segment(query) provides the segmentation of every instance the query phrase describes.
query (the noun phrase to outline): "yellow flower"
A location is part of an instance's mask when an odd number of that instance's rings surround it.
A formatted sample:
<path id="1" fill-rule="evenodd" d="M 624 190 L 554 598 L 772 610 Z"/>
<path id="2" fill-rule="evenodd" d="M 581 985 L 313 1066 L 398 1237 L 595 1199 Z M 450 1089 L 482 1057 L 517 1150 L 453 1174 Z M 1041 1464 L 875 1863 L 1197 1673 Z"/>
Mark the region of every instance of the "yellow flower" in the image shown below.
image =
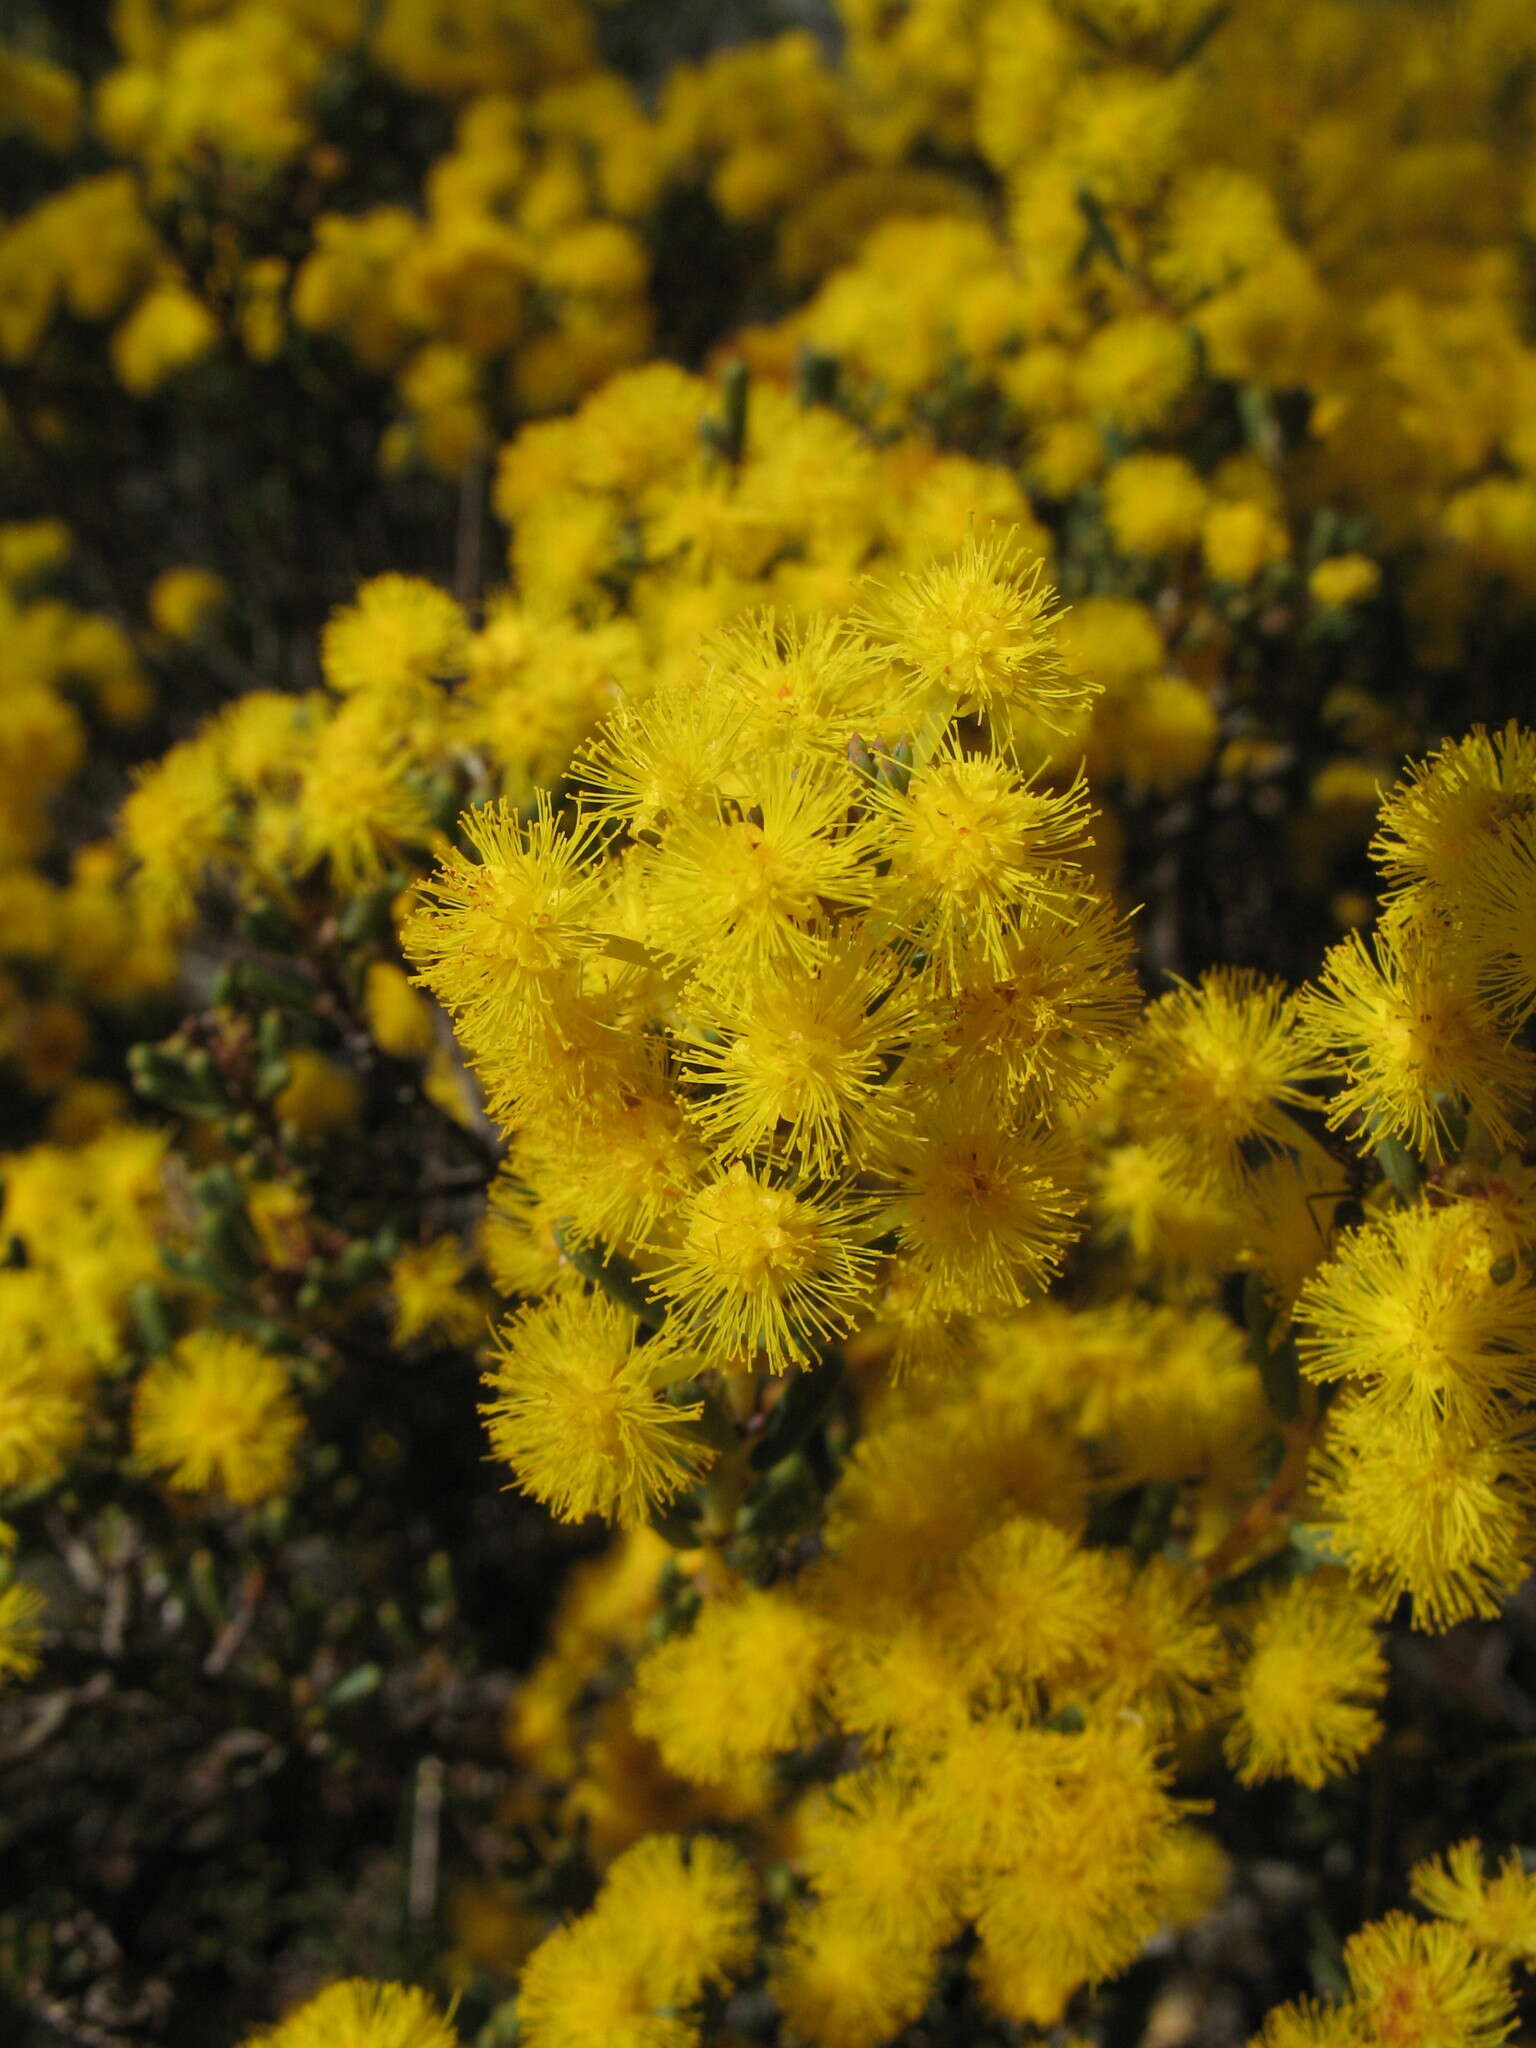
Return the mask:
<path id="1" fill-rule="evenodd" d="M 1125 554 L 1160 554 L 1190 545 L 1200 537 L 1207 504 L 1207 490 L 1197 473 L 1183 458 L 1170 454 L 1142 453 L 1125 457 L 1113 467 L 1104 483 L 1105 520 L 1117 547 Z"/>
<path id="2" fill-rule="evenodd" d="M 286 1056 L 290 1077 L 273 1102 L 276 1115 L 289 1132 L 311 1139 L 326 1137 L 355 1125 L 362 1110 L 362 1088 L 356 1076 L 337 1062 L 309 1047 L 297 1047 Z"/>
<path id="3" fill-rule="evenodd" d="M 1354 1996 L 1352 2014 L 1364 2039 L 1373 2043 L 1393 2038 L 1425 2043 L 1446 2043 L 1448 2048 L 1499 2048 L 1513 2026 L 1515 2009 L 1506 1966 L 1480 1951 L 1467 1931 L 1446 1922 L 1419 1923 L 1400 1911 L 1362 1928 L 1344 1944 L 1343 1961 Z"/>
<path id="4" fill-rule="evenodd" d="M 327 681 L 337 692 L 420 692 L 465 670 L 468 648 L 468 626 L 461 609 L 449 594 L 423 579 L 390 572 L 361 585 L 354 603 L 335 612 L 327 623 L 322 640 L 322 664 Z"/>
<path id="5" fill-rule="evenodd" d="M 637 1731 L 655 1741 L 667 1766 L 688 1782 L 730 1784 L 746 1769 L 802 1744 L 815 1729 L 814 1700 L 834 1644 L 825 1625 L 790 1591 L 750 1589 L 706 1604 L 690 1633 L 675 1635 L 647 1653 L 636 1670 L 634 1719 Z"/>
<path id="6" fill-rule="evenodd" d="M 1284 525 L 1266 505 L 1256 499 L 1241 499 L 1214 505 L 1205 516 L 1201 536 L 1205 562 L 1210 574 L 1219 581 L 1243 587 L 1252 582 L 1265 569 L 1288 558 L 1290 542 Z"/>
<path id="7" fill-rule="evenodd" d="M 1451 1848 L 1441 1860 L 1427 1860 L 1415 1866 L 1409 1877 L 1413 1896 L 1429 1913 L 1462 1926 L 1478 1947 L 1505 1961 L 1519 1963 L 1528 1970 L 1536 1961 L 1536 1875 L 1526 1869 L 1517 1854 L 1510 1854 L 1492 1877 L 1484 1874 L 1482 1845 L 1476 1840 L 1465 1840 Z"/>
<path id="8" fill-rule="evenodd" d="M 1070 890 L 1070 871 L 1087 846 L 1087 791 L 1080 779 L 1059 795 L 1039 787 L 996 756 L 982 752 L 961 755 L 944 752 L 913 774 L 902 791 L 878 781 L 871 792 L 875 835 L 890 867 L 877 897 L 904 943 L 927 952 L 943 982 L 953 987 L 963 953 L 1000 965 L 1020 911 L 1060 903 Z"/>
<path id="9" fill-rule="evenodd" d="M 1078 392 L 1085 407 L 1104 423 L 1131 433 L 1153 430 L 1166 423 L 1194 376 L 1196 362 L 1184 331 L 1172 322 L 1148 313 L 1115 319 L 1097 330 L 1078 364 Z"/>
<path id="10" fill-rule="evenodd" d="M 426 1993 L 412 1986 L 348 1978 L 330 1985 L 274 2027 L 247 2038 L 242 2048 L 459 2048 L 458 2036 Z"/>
<path id="11" fill-rule="evenodd" d="M 1311 1101 L 1304 1084 L 1317 1070 L 1297 1036 L 1297 1003 L 1282 987 L 1247 970 L 1214 969 L 1196 987 L 1181 986 L 1149 1006 L 1134 1044 L 1125 1113 L 1134 1133 L 1145 1138 L 1192 1188 L 1241 1186 L 1251 1168 L 1296 1139 L 1296 1126 L 1285 1110 Z"/>
<path id="12" fill-rule="evenodd" d="M 708 1086 L 689 1105 L 702 1133 L 722 1156 L 758 1152 L 797 1162 L 824 1181 L 845 1172 L 874 1130 L 888 1128 L 898 1111 L 884 1081 L 888 1067 L 903 1051 L 915 1030 L 912 1002 L 894 986 L 898 969 L 890 955 L 840 949 L 813 970 L 789 968 L 755 988 L 715 991 L 703 979 L 691 990 L 681 1036 L 687 1073 Z"/>
<path id="13" fill-rule="evenodd" d="M 1308 593 L 1315 604 L 1326 609 L 1344 609 L 1367 602 L 1377 594 L 1381 583 L 1381 566 L 1369 557 L 1357 552 L 1324 558 L 1313 568 L 1308 577 Z"/>
<path id="14" fill-rule="evenodd" d="M 1536 1552 L 1536 1522 L 1530 1506 L 1536 1484 L 1536 1459 L 1519 1423 L 1469 1428 L 1462 1423 L 1408 1429 L 1381 1395 L 1350 1393 L 1330 1407 L 1325 1436 L 1310 1468 L 1317 1513 L 1332 1548 L 1388 1614 L 1408 1595 L 1416 1627 L 1442 1630 L 1474 1616 L 1492 1617 L 1526 1576 Z"/>
<path id="15" fill-rule="evenodd" d="M 165 571 L 154 580 L 148 595 L 148 613 L 157 630 L 175 642 L 194 640 L 229 602 L 230 592 L 225 580 L 210 570 L 182 565 Z"/>
<path id="16" fill-rule="evenodd" d="M 1536 1390 L 1536 1286 L 1521 1267 L 1501 1278 L 1503 1247 L 1467 1204 L 1438 1209 L 1422 1203 L 1350 1232 L 1332 1257 L 1301 1290 L 1296 1306 L 1303 1370 L 1319 1382 L 1347 1377 L 1381 1393 L 1403 1424 L 1432 1428 L 1445 1419 L 1475 1429 L 1492 1416 L 1502 1392 L 1523 1396 Z"/>
<path id="17" fill-rule="evenodd" d="M 1436 918 L 1384 924 L 1367 940 L 1354 931 L 1327 951 L 1318 980 L 1300 995 L 1301 1041 L 1342 1082 L 1328 1109 L 1334 1128 L 1358 1117 L 1378 1134 L 1396 1136 L 1422 1155 L 1438 1157 L 1448 1141 L 1448 1112 L 1459 1102 L 1476 1114 L 1501 1146 L 1516 1142 L 1510 1112 L 1529 1092 L 1536 1073 L 1536 1058 L 1508 1038 L 1507 1030 L 1479 992 L 1477 966 Z"/>
<path id="18" fill-rule="evenodd" d="M 135 398 L 149 396 L 171 377 L 212 352 L 220 333 L 213 315 L 187 287 L 173 280 L 152 286 L 113 334 L 110 351 L 114 370 L 125 390 Z"/>
<path id="19" fill-rule="evenodd" d="M 868 1205 L 833 1193 L 796 1192 L 737 1162 L 723 1176 L 693 1191 L 676 1211 L 676 1245 L 658 1245 L 653 1282 L 676 1314 L 680 1331 L 710 1364 L 747 1360 L 760 1351 L 772 1372 L 811 1362 L 824 1344 L 849 1330 L 870 1285 L 876 1259 L 864 1242 L 868 1234 Z"/>
<path id="20" fill-rule="evenodd" d="M 1411 889 L 1423 883 L 1454 884 L 1470 859 L 1484 843 L 1536 808 L 1536 733 L 1511 722 L 1498 733 L 1477 725 L 1461 740 L 1447 742 L 1425 759 L 1414 763 L 1382 804 L 1378 829 L 1371 845 L 1371 856 L 1395 889 Z"/>
<path id="21" fill-rule="evenodd" d="M 177 1492 L 221 1493 L 238 1506 L 251 1505 L 287 1491 L 294 1479 L 294 1453 L 305 1426 L 284 1365 L 245 1339 L 208 1329 L 184 1336 L 173 1353 L 151 1364 L 135 1390 L 133 1428 L 135 1452 L 142 1466 L 163 1473 Z"/>
<path id="22" fill-rule="evenodd" d="M 923 2013 L 937 1975 L 937 1957 L 903 1929 L 892 1936 L 873 1926 L 857 1910 L 817 1901 L 798 1904 L 789 1915 L 772 1982 L 776 2003 L 797 2034 L 823 2048 L 881 2048 Z"/>
<path id="23" fill-rule="evenodd" d="M 485 1320 L 482 1306 L 466 1283 L 473 1260 L 455 1235 L 447 1234 L 417 1246 L 407 1246 L 390 1262 L 389 1286 L 393 1301 L 391 1340 L 400 1347 L 432 1332 L 452 1344 L 470 1344 L 482 1331 Z"/>
<path id="24" fill-rule="evenodd" d="M 561 1294 L 527 1309 L 499 1332 L 486 1383 L 494 1396 L 484 1407 L 493 1453 L 511 1465 L 521 1486 L 565 1521 L 600 1515 L 624 1527 L 637 1526 L 706 1470 L 713 1455 L 688 1425 L 701 1414 L 700 1404 L 676 1405 L 664 1398 L 667 1386 L 688 1369 L 688 1358 L 665 1336 L 640 1344 L 637 1319 L 602 1295 Z"/>
<path id="25" fill-rule="evenodd" d="M 1385 1690 L 1388 1667 L 1376 1633 L 1373 1604 L 1337 1578 L 1309 1577 L 1267 1595 L 1240 1625 L 1245 1648 L 1230 1699 L 1236 1717 L 1225 1741 L 1228 1759 L 1245 1785 L 1285 1774 L 1314 1790 L 1355 1765 L 1380 1735 L 1382 1724 L 1375 1705 Z"/>
<path id="26" fill-rule="evenodd" d="M 1182 675 L 1168 674 L 1144 678 L 1130 693 L 1110 725 L 1120 769 L 1129 781 L 1167 792 L 1200 776 L 1210 764 L 1220 732 L 1221 717 L 1206 690 Z"/>
<path id="27" fill-rule="evenodd" d="M 46 1606 L 42 1595 L 33 1588 L 20 1582 L 13 1582 L 0 1589 L 0 1687 L 13 1680 L 26 1680 L 37 1670 L 41 1632 L 38 1621 Z"/>
<path id="28" fill-rule="evenodd" d="M 455 851 L 421 890 L 421 900 L 406 921 L 401 937 L 407 956 L 423 969 L 421 978 L 449 1011 L 479 1028 L 506 1030 L 539 1006 L 549 988 L 597 941 L 590 922 L 596 911 L 599 887 L 590 828 L 562 830 L 542 792 L 534 818 L 524 826 L 508 803 L 492 804 L 468 814 L 462 825 L 475 859 Z"/>
<path id="29" fill-rule="evenodd" d="M 910 672 L 914 691 L 944 719 L 970 710 L 1002 724 L 1014 715 L 1027 715 L 1055 729 L 1096 692 L 1097 685 L 1065 669 L 1057 633 L 1058 602 L 1038 559 L 1026 560 L 1014 535 L 996 531 L 968 541 L 958 556 L 885 592 L 863 621 L 876 643 Z"/>
<path id="30" fill-rule="evenodd" d="M 743 987 L 791 962 L 809 966 L 825 955 L 833 907 L 866 903 L 873 884 L 868 829 L 848 820 L 859 793 L 851 768 L 836 761 L 798 763 L 782 755 L 770 755 L 753 775 L 755 802 L 744 816 L 740 805 L 721 806 L 714 817 L 683 815 L 646 865 L 652 942 L 665 954 L 691 966 L 704 967 L 724 986 L 739 977 Z"/>
<path id="31" fill-rule="evenodd" d="M 376 960 L 369 963 L 365 979 L 364 1006 L 370 1031 L 381 1050 L 398 1059 L 424 1058 L 434 1045 L 433 1008 L 427 999 L 413 989 L 405 972 L 392 961 Z"/>

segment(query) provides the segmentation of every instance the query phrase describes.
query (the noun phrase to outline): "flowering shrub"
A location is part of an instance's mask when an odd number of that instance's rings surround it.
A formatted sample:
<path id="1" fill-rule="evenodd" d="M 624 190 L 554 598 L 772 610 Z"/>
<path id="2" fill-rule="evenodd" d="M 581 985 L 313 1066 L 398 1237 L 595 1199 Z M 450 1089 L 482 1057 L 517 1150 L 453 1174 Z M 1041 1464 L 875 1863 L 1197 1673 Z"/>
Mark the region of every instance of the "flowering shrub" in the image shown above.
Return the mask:
<path id="1" fill-rule="evenodd" d="M 1529 1577 L 1536 1562 L 1536 734 L 1531 717 L 1536 16 L 1513 0 L 1364 8 L 1339 0 L 850 0 L 813 28 L 770 6 L 697 43 L 676 9 L 544 0 L 120 0 L 102 25 L 23 7 L 0 54 L 0 1064 L 0 2010 L 7 2040 L 116 2048 L 970 2048 L 980 2043 L 1492 2048 L 1532 2025 Z"/>

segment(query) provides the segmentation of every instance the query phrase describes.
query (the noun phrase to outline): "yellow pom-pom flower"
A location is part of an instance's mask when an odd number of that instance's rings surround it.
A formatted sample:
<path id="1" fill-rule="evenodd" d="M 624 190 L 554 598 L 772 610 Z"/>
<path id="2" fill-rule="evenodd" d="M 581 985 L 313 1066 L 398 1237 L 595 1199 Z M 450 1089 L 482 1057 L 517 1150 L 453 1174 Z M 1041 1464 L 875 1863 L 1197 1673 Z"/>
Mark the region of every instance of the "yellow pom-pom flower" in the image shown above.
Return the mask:
<path id="1" fill-rule="evenodd" d="M 655 1742 L 669 1768 L 690 1783 L 731 1784 L 746 1770 L 799 1745 L 815 1730 L 814 1699 L 833 1644 L 825 1624 L 788 1592 L 752 1589 L 707 1603 L 690 1633 L 672 1637 L 641 1660 L 636 1677 L 634 1717 L 637 1730 Z"/>
<path id="2" fill-rule="evenodd" d="M 1349 2011 L 1361 2040 L 1371 2043 L 1393 2041 L 1445 2044 L 1445 2048 L 1499 2048 L 1513 2026 L 1514 2006 L 1507 1967 L 1479 1949 L 1466 1929 L 1443 1921 L 1420 1923 L 1401 1911 L 1361 1928 L 1344 1944 L 1343 1959 L 1353 1995 Z"/>
<path id="3" fill-rule="evenodd" d="M 1465 1840 L 1452 1847 L 1443 1858 L 1426 1860 L 1415 1867 L 1409 1876 L 1413 1898 L 1431 1914 L 1462 1926 L 1479 1948 L 1507 1962 L 1518 1963 L 1528 1970 L 1536 1963 L 1536 1872 L 1527 1869 L 1516 1854 L 1508 1855 L 1494 1875 L 1485 1874 L 1482 1845 L 1477 1840 Z"/>
<path id="4" fill-rule="evenodd" d="M 45 1607 L 43 1596 L 30 1586 L 15 1582 L 0 1588 L 0 1686 L 14 1680 L 26 1680 L 37 1670 L 41 1638 L 40 1619 Z"/>
<path id="5" fill-rule="evenodd" d="M 759 1351 L 772 1371 L 812 1361 L 822 1344 L 847 1331 L 868 1292 L 876 1260 L 864 1242 L 869 1233 L 867 1204 L 781 1185 L 737 1162 L 721 1177 L 695 1190 L 678 1208 L 676 1244 L 659 1247 L 654 1282 L 676 1314 L 683 1337 L 711 1364 L 747 1360 Z"/>
<path id="6" fill-rule="evenodd" d="M 324 630 L 321 661 L 327 681 L 338 693 L 418 691 L 464 672 L 468 655 L 468 626 L 461 609 L 449 594 L 421 578 L 391 572 L 364 583 L 353 603 L 335 613 Z"/>
<path id="7" fill-rule="evenodd" d="M 1125 1100 L 1130 1126 L 1193 1188 L 1242 1186 L 1252 1168 L 1297 1139 L 1296 1127 L 1285 1111 L 1310 1101 L 1305 1085 L 1317 1067 L 1298 1039 L 1296 1002 L 1282 987 L 1247 970 L 1215 969 L 1194 986 L 1181 986 L 1149 1006 L 1132 1049 L 1132 1068 Z"/>
<path id="8" fill-rule="evenodd" d="M 151 1364 L 136 1388 L 133 1415 L 134 1448 L 142 1466 L 164 1474 L 175 1491 L 223 1495 L 239 1506 L 251 1505 L 285 1492 L 292 1483 L 296 1449 L 305 1425 L 284 1365 L 242 1337 L 201 1329 L 183 1338 L 172 1354 Z"/>
<path id="9" fill-rule="evenodd" d="M 1308 577 L 1308 592 L 1314 604 L 1324 609 L 1342 610 L 1368 602 L 1376 595 L 1381 583 L 1380 565 L 1369 557 L 1357 552 L 1324 558 L 1313 568 Z"/>
<path id="10" fill-rule="evenodd" d="M 968 541 L 959 555 L 887 592 L 864 619 L 872 637 L 911 673 L 913 693 L 936 708 L 941 722 L 957 711 L 986 715 L 998 735 L 1006 735 L 1009 718 L 1022 715 L 1059 730 L 1097 688 L 1064 667 L 1056 628 L 1059 606 L 1038 559 L 1026 558 L 1011 532 L 996 531 Z"/>
<path id="11" fill-rule="evenodd" d="M 401 1984 L 348 1978 L 329 1986 L 274 2027 L 248 2038 L 243 2048 L 459 2048 L 458 2035 L 426 1992 Z"/>
<path id="12" fill-rule="evenodd" d="M 1228 1758 L 1243 1783 L 1252 1784 L 1284 1774 L 1313 1789 L 1355 1765 L 1378 1737 L 1382 1726 L 1375 1705 L 1386 1688 L 1386 1662 L 1377 1636 L 1372 1606 L 1342 1580 L 1314 1578 L 1295 1582 L 1265 1597 L 1241 1626 L 1246 1649 L 1231 1695 L 1236 1717 L 1225 1741 Z"/>
<path id="13" fill-rule="evenodd" d="M 500 1332 L 487 1382 L 494 1396 L 484 1407 L 493 1452 L 512 1466 L 521 1486 L 565 1521 L 600 1515 L 626 1528 L 637 1525 L 701 1474 L 712 1455 L 687 1425 L 701 1413 L 699 1404 L 677 1405 L 665 1399 L 665 1388 L 689 1366 L 676 1344 L 662 1336 L 640 1344 L 638 1319 L 602 1295 L 565 1294 L 529 1308 Z"/>
<path id="14" fill-rule="evenodd" d="M 1172 454 L 1143 453 L 1125 457 L 1110 472 L 1104 483 L 1104 517 L 1118 549 L 1127 555 L 1158 555 L 1191 545 L 1200 538 L 1209 493 L 1198 475 L 1183 458 Z"/>

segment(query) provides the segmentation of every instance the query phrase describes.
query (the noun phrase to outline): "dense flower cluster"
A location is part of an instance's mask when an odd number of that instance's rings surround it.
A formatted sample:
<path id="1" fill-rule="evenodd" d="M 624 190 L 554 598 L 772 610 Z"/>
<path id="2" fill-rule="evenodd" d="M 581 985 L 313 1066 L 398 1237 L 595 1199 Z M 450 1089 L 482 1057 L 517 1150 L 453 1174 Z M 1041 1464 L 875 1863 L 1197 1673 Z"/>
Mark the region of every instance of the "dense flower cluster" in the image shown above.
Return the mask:
<path id="1" fill-rule="evenodd" d="M 7 1758 L 0 1877 L 0 1991 L 52 2038 L 314 2048 L 922 2048 L 1234 2041 L 1272 2048 L 1496 2048 L 1518 2029 L 1536 1941 L 1530 1800 L 1500 1767 L 1535 1716 L 1512 1643 L 1536 1542 L 1536 740 L 1525 699 L 1536 591 L 1535 16 L 1521 1 L 841 0 L 833 35 L 798 27 L 660 62 L 651 0 L 117 0 L 98 35 L 26 11 L 0 72 L 0 658 L 0 1758 Z"/>

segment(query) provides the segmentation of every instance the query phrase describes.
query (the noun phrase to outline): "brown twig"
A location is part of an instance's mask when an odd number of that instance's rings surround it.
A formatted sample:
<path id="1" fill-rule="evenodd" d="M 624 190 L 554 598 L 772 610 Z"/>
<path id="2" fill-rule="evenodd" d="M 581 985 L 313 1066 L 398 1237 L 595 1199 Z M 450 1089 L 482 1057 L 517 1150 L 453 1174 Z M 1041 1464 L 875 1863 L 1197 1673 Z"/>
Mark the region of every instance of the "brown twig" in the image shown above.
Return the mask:
<path id="1" fill-rule="evenodd" d="M 1285 1426 L 1283 1433 L 1285 1449 L 1278 1467 L 1263 1492 L 1248 1507 L 1199 1566 L 1200 1576 L 1206 1585 L 1213 1585 L 1224 1578 L 1272 1533 L 1285 1517 L 1304 1483 L 1308 1461 L 1321 1417 L 1314 1411 Z"/>

